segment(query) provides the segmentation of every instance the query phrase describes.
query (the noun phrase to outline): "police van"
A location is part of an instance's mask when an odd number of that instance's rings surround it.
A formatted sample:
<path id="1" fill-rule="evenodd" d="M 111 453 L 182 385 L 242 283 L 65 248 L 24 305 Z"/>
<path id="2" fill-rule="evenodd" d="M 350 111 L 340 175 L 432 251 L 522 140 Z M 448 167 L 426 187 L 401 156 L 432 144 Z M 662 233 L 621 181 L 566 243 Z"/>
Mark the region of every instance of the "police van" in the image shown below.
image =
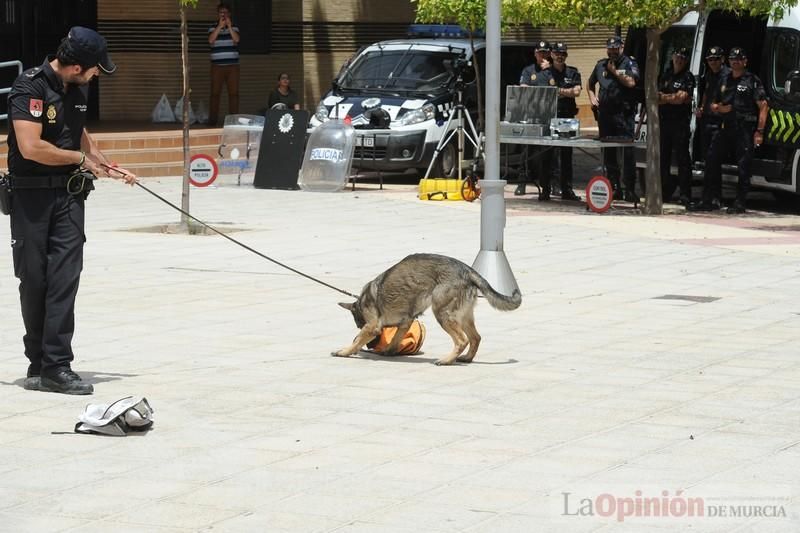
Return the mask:
<path id="1" fill-rule="evenodd" d="M 800 81 L 793 72 L 800 68 L 800 8 L 788 9 L 782 20 L 744 15 L 718 10 L 705 13 L 690 12 L 662 35 L 659 72 L 664 72 L 670 64 L 672 51 L 684 45 L 692 50 L 689 68 L 699 80 L 707 68 L 704 59 L 707 48 L 720 45 L 726 52 L 735 46 L 744 47 L 748 57 L 747 68 L 761 79 L 765 87 L 770 109 L 765 131 L 764 144 L 756 149 L 752 166 L 752 187 L 773 191 L 778 199 L 800 207 Z M 631 30 L 626 40 L 625 52 L 638 58 L 642 67 L 646 56 L 646 39 L 644 30 Z M 700 135 L 694 135 L 692 146 L 692 158 L 700 167 L 706 156 L 700 144 Z M 723 167 L 723 180 L 735 182 L 737 178 L 735 165 L 729 164 Z M 698 106 L 701 100 L 703 87 L 698 83 L 694 96 L 694 107 Z M 668 199 L 677 184 L 673 182 L 664 187 L 664 197 Z M 639 140 L 644 140 L 647 127 L 642 127 Z M 696 124 L 693 117 L 692 124 L 693 132 Z M 636 166 L 643 167 L 643 162 L 639 161 Z"/>
<path id="2" fill-rule="evenodd" d="M 458 126 L 457 120 L 448 120 L 455 111 L 460 91 L 465 111 L 469 113 L 477 129 L 478 93 L 473 61 L 477 62 L 485 88 L 485 40 L 473 39 L 473 46 L 459 27 L 438 25 L 412 25 L 409 38 L 378 42 L 363 48 L 344 64 L 333 83 L 332 88 L 322 99 L 310 121 L 310 127 L 314 128 L 332 118 L 344 119 L 352 124 L 357 133 L 353 166 L 362 169 L 402 171 L 415 168 L 424 173 L 432 160 L 439 141 Z M 534 61 L 533 44 L 521 42 L 503 42 L 501 46 L 501 80 L 491 80 L 501 86 L 501 108 L 504 106 L 505 85 L 516 85 L 523 68 Z M 457 170 L 457 143 L 454 137 L 441 148 L 431 173 L 435 177 L 452 176 Z M 465 117 L 462 125 L 469 132 Z M 472 148 L 467 141 L 467 152 Z"/>

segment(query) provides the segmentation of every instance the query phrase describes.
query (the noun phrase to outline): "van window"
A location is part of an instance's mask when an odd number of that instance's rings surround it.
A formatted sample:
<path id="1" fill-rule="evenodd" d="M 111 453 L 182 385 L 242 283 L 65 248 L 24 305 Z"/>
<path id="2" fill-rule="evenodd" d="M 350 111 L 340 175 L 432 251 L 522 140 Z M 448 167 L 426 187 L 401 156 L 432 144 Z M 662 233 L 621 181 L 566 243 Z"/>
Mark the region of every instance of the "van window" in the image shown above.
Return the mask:
<path id="1" fill-rule="evenodd" d="M 789 72 L 797 68 L 800 48 L 800 34 L 795 31 L 782 31 L 774 38 L 774 45 L 771 50 L 772 57 L 770 59 L 771 70 L 770 75 L 773 94 L 782 95 L 785 93 L 784 83 Z"/>
<path id="2" fill-rule="evenodd" d="M 419 50 L 412 50 L 371 51 L 361 55 L 339 79 L 342 89 L 382 89 L 433 92 L 443 90 L 451 75 L 448 68 L 455 56 L 451 53 Z"/>
<path id="3" fill-rule="evenodd" d="M 660 56 L 659 74 L 663 74 L 672 66 L 672 55 L 675 50 L 684 47 L 692 50 L 694 39 L 695 28 L 686 26 L 674 26 L 662 34 Z M 646 58 L 641 58 L 639 63 L 643 62 Z"/>

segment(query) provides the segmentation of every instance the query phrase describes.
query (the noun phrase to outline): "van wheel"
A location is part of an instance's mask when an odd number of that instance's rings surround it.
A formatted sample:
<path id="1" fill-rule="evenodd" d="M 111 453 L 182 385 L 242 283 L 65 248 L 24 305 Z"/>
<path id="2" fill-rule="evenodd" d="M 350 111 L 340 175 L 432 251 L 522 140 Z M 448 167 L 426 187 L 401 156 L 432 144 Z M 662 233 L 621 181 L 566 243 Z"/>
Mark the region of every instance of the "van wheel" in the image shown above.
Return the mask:
<path id="1" fill-rule="evenodd" d="M 773 194 L 780 209 L 792 212 L 800 212 L 800 195 L 794 193 L 783 191 L 774 191 Z"/>
<path id="2" fill-rule="evenodd" d="M 454 177 L 457 173 L 457 161 L 458 155 L 456 143 L 452 140 L 442 148 L 435 161 L 429 177 L 434 178 L 449 178 Z"/>

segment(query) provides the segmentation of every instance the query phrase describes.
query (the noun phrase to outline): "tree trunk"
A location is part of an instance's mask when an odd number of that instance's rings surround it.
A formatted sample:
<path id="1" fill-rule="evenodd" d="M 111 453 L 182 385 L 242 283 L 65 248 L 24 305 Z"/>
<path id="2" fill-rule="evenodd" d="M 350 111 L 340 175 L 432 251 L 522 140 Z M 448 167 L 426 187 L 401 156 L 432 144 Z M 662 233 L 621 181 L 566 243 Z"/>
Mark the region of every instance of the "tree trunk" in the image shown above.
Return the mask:
<path id="1" fill-rule="evenodd" d="M 644 213 L 650 215 L 662 214 L 663 208 L 660 171 L 660 125 L 658 117 L 658 82 L 660 59 L 660 52 L 661 30 L 648 28 L 647 33 L 647 48 L 645 86 L 645 103 L 647 115 L 646 162 L 645 174 L 646 194 Z"/>
<path id="2" fill-rule="evenodd" d="M 183 130 L 183 160 L 184 166 L 183 173 L 181 207 L 185 212 L 189 212 L 190 187 L 189 174 L 190 167 L 189 116 L 190 97 L 189 80 L 188 37 L 186 14 L 186 8 L 182 3 L 180 8 L 181 28 L 181 51 L 183 82 L 182 88 L 183 102 L 182 116 Z M 188 232 L 190 220 L 185 214 L 181 214 L 181 227 Z"/>

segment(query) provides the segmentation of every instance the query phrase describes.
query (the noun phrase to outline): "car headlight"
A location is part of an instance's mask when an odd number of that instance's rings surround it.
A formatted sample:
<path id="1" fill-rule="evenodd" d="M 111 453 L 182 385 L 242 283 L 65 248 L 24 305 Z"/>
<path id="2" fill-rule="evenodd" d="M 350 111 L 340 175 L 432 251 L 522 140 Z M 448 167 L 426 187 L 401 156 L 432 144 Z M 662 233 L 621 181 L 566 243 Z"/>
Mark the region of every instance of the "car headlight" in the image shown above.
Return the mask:
<path id="1" fill-rule="evenodd" d="M 327 108 L 324 104 L 320 104 L 317 108 L 315 113 L 315 117 L 319 122 L 323 122 L 327 121 L 329 117 L 329 113 Z"/>
<path id="2" fill-rule="evenodd" d="M 399 124 L 406 126 L 420 123 L 435 118 L 435 108 L 433 104 L 427 104 L 419 108 L 406 114 L 399 120 Z"/>

